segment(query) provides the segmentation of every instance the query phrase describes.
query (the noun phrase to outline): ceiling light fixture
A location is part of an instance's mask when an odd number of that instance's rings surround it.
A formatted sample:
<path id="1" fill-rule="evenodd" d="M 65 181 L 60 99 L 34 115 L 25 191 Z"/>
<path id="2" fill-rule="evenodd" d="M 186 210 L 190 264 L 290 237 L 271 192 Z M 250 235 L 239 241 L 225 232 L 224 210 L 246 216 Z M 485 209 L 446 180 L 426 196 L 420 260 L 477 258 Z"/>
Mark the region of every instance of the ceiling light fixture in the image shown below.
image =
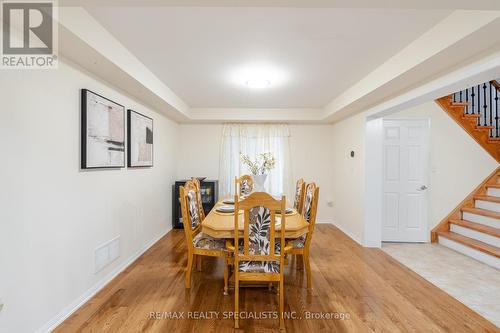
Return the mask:
<path id="1" fill-rule="evenodd" d="M 287 82 L 289 75 L 277 66 L 269 63 L 249 63 L 237 67 L 230 70 L 228 74 L 228 78 L 231 83 L 237 86 L 243 87 L 254 90 L 264 90 L 268 88 L 275 88 L 281 86 Z"/>
<path id="2" fill-rule="evenodd" d="M 246 85 L 250 88 L 255 89 L 262 89 L 267 87 L 271 85 L 271 83 L 269 80 L 265 79 L 250 79 L 246 81 Z"/>

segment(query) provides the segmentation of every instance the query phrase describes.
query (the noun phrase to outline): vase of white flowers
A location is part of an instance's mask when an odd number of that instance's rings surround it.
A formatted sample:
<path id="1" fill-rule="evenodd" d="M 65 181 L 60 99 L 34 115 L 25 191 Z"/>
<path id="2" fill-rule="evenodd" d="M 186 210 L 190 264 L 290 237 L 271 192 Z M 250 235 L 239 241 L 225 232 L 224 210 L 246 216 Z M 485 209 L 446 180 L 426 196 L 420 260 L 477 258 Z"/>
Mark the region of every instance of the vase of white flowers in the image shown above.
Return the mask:
<path id="1" fill-rule="evenodd" d="M 255 184 L 254 191 L 259 192 L 264 192 L 265 190 L 264 185 L 268 174 L 275 166 L 276 161 L 273 154 L 270 152 L 266 152 L 264 153 L 260 153 L 255 160 L 251 160 L 248 155 L 240 153 L 240 158 L 243 164 L 247 165 L 252 175 Z"/>

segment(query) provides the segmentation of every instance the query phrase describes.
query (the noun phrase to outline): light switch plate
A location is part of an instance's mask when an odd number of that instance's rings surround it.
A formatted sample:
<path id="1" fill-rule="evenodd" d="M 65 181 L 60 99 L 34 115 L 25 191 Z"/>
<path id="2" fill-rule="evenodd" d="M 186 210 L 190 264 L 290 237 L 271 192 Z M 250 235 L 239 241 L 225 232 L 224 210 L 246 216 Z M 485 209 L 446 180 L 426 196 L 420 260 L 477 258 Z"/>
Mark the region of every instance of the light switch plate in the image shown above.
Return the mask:
<path id="1" fill-rule="evenodd" d="M 3 310 L 4 304 L 2 299 L 0 297 L 0 312 Z"/>

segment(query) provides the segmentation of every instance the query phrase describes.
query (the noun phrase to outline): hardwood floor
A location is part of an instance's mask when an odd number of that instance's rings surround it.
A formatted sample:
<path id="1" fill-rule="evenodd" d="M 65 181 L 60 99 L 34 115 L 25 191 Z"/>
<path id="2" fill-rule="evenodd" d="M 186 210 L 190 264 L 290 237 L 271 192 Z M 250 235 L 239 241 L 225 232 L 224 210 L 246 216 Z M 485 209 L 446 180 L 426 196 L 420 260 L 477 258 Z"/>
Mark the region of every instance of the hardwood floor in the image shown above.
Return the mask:
<path id="1" fill-rule="evenodd" d="M 332 225 L 317 225 L 311 248 L 311 267 L 313 274 L 313 291 L 308 293 L 305 287 L 306 281 L 304 270 L 296 270 L 296 261 L 292 261 L 285 271 L 285 311 L 295 312 L 299 316 L 305 316 L 306 311 L 317 314 L 346 313 L 348 318 L 341 319 L 285 319 L 287 332 L 469 332 L 500 332 L 497 327 L 467 307 L 399 263 L 381 250 L 363 248 Z M 223 319 L 224 311 L 233 312 L 234 293 L 223 297 L 223 267 L 221 258 L 204 258 L 202 272 L 194 270 L 191 290 L 184 289 L 184 270 L 186 262 L 185 241 L 183 230 L 173 230 L 163 238 L 87 303 L 57 328 L 56 332 L 233 332 L 234 319 Z M 278 301 L 276 294 L 266 288 L 241 288 L 240 293 L 240 311 L 247 311 L 258 314 L 262 311 L 277 311 Z M 240 329 L 235 332 L 278 332 L 278 319 L 251 319 L 240 319 Z M 195 320 L 187 317 L 189 311 L 197 311 L 211 318 Z M 165 318 L 169 312 L 171 316 L 184 311 L 184 319 Z M 151 318 L 151 312 L 159 312 L 157 319 Z"/>

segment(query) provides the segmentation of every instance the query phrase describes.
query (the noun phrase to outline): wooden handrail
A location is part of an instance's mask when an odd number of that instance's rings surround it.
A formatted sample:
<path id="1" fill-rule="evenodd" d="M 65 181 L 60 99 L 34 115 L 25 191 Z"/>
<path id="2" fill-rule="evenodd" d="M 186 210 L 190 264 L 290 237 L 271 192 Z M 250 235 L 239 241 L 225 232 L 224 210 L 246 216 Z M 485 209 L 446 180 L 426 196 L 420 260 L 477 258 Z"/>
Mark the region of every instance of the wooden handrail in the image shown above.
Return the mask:
<path id="1" fill-rule="evenodd" d="M 499 82 L 495 80 L 491 80 L 490 82 L 500 93 L 500 84 Z"/>

